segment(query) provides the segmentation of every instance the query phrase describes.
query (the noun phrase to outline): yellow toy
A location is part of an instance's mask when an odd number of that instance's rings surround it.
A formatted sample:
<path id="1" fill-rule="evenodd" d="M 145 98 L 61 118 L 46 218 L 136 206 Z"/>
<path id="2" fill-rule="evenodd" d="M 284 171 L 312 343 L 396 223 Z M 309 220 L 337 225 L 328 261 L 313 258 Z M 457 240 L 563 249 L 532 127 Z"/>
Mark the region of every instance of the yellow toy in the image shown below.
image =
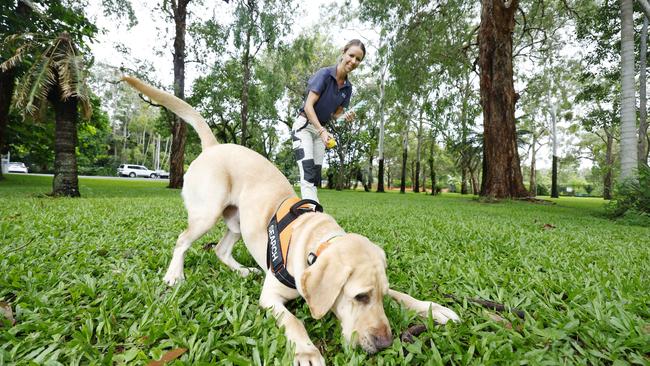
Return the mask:
<path id="1" fill-rule="evenodd" d="M 334 148 L 337 144 L 335 139 L 331 137 L 330 138 L 325 146 L 329 149 Z"/>

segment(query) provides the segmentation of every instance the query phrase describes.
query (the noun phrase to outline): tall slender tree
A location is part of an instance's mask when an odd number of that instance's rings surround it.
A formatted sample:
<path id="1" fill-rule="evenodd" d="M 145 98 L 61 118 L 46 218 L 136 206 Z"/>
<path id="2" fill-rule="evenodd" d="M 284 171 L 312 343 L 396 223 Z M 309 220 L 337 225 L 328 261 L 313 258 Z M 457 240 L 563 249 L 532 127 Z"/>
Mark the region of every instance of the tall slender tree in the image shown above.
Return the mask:
<path id="1" fill-rule="evenodd" d="M 621 179 L 634 178 L 634 171 L 637 167 L 637 158 L 636 117 L 634 71 L 634 33 L 633 10 L 633 0 L 620 0 L 621 12 L 620 11 L 621 27 Z"/>
<path id="2" fill-rule="evenodd" d="M 647 79 L 646 75 L 647 61 L 648 20 L 648 15 L 643 15 L 643 23 L 640 41 L 640 61 L 639 66 L 640 70 L 639 74 L 640 94 L 639 103 L 640 101 L 640 109 L 637 150 L 637 156 L 639 164 L 648 165 L 648 157 L 650 138 L 648 134 L 647 107 L 647 100 L 646 89 Z"/>
<path id="3" fill-rule="evenodd" d="M 187 19 L 188 11 L 187 7 L 191 0 L 170 0 L 164 2 L 163 7 L 165 10 L 174 21 L 173 65 L 174 79 L 174 95 L 184 100 L 185 78 L 186 41 Z M 170 161 L 170 173 L 169 188 L 182 188 L 183 184 L 185 147 L 187 136 L 187 126 L 180 117 L 173 115 L 171 125 L 172 137 L 172 141 Z"/>

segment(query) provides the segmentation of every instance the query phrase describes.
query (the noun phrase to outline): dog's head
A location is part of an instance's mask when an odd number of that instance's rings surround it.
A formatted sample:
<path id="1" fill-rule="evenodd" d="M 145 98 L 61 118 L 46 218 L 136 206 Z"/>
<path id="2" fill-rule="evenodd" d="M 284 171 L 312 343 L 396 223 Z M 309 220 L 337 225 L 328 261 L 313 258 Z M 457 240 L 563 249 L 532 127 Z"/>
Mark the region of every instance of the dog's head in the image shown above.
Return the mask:
<path id="1" fill-rule="evenodd" d="M 367 352 L 374 353 L 391 345 L 392 341 L 390 326 L 383 307 L 383 298 L 388 292 L 389 286 L 386 274 L 386 258 L 382 249 L 363 236 L 352 234 L 347 234 L 331 245 L 320 255 L 315 263 L 304 271 L 301 278 L 301 284 L 303 295 L 314 319 L 320 319 L 331 309 L 341 323 L 344 338 L 353 346 L 359 345 Z"/>

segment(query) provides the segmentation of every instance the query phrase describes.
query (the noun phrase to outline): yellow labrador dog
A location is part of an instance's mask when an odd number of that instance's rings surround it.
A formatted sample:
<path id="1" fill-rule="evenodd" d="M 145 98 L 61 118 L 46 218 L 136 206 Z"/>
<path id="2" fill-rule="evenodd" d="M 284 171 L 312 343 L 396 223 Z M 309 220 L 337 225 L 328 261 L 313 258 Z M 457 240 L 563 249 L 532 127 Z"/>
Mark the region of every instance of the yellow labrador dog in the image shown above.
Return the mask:
<path id="1" fill-rule="evenodd" d="M 226 233 L 215 248 L 216 255 L 229 267 L 245 276 L 260 269 L 244 267 L 231 256 L 234 244 L 241 238 L 258 265 L 266 273 L 260 299 L 260 306 L 271 309 L 279 324 L 285 327 L 286 336 L 295 346 L 294 365 L 325 365 L 324 359 L 315 345 L 311 341 L 301 321 L 286 309 L 285 303 L 300 296 L 304 298 L 314 319 L 320 319 L 331 310 L 340 321 L 344 338 L 352 345 L 360 345 L 366 352 L 373 353 L 392 345 L 391 329 L 383 308 L 383 296 L 388 295 L 425 317 L 429 314 L 439 323 L 460 320 L 455 312 L 436 303 L 417 300 L 406 294 L 389 289 L 386 273 L 386 258 L 382 249 L 361 235 L 346 233 L 331 216 L 320 212 L 311 212 L 301 215 L 294 221 L 290 250 L 285 269 L 295 277 L 295 290 L 281 283 L 267 266 L 267 226 L 283 201 L 296 195 L 290 183 L 274 165 L 257 153 L 239 145 L 218 143 L 204 119 L 188 104 L 172 95 L 157 89 L 131 77 L 123 77 L 125 81 L 143 94 L 172 111 L 192 126 L 200 136 L 202 152 L 191 164 L 185 176 L 182 194 L 188 215 L 188 228 L 179 235 L 164 281 L 171 286 L 184 279 L 183 270 L 184 255 L 192 243 L 211 229 L 219 218 L 223 218 L 227 227 Z M 324 241 L 330 243 L 310 266 L 308 259 L 309 253 L 315 253 Z"/>

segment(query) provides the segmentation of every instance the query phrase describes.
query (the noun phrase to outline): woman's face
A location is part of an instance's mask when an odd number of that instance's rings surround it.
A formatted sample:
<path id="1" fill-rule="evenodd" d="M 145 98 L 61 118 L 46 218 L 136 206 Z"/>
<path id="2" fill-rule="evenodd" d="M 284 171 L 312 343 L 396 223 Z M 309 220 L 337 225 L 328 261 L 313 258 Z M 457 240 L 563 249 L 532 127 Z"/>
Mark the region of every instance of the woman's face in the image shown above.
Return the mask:
<path id="1" fill-rule="evenodd" d="M 364 56 L 363 50 L 358 46 L 350 46 L 343 54 L 342 58 L 341 63 L 346 73 L 350 72 L 357 68 L 357 67 L 361 62 Z"/>

